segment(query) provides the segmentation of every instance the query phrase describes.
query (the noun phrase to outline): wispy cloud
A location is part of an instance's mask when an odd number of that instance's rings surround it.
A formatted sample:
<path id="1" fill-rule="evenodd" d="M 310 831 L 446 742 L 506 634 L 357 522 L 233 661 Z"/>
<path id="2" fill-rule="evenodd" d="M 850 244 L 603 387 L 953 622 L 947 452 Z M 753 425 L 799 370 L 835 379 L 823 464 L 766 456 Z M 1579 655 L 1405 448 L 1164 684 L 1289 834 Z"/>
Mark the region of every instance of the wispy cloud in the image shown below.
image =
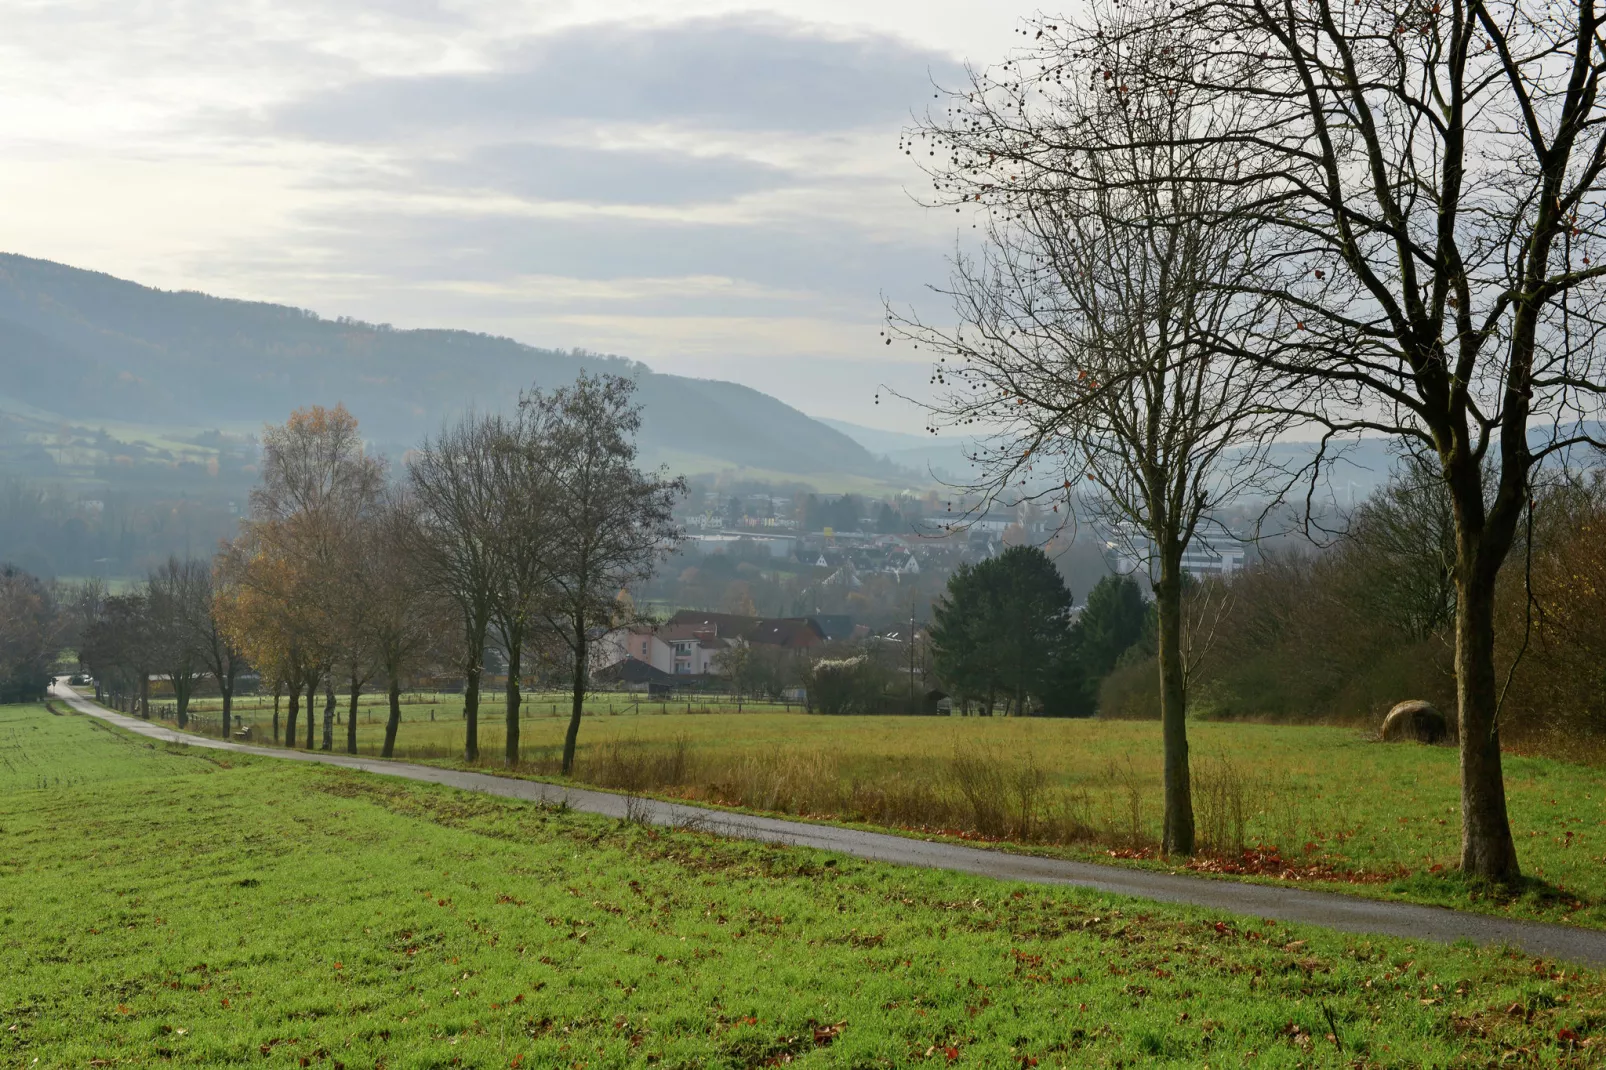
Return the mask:
<path id="1" fill-rule="evenodd" d="M 433 132 L 480 132 L 500 137 L 540 131 L 558 121 L 655 122 L 726 129 L 820 132 L 896 123 L 929 94 L 932 77 L 951 81 L 956 66 L 949 56 L 912 46 L 890 35 L 841 35 L 782 19 L 739 16 L 648 26 L 603 23 L 576 26 L 513 44 L 490 57 L 487 70 L 362 79 L 276 109 L 270 121 L 279 132 L 344 143 L 407 139 Z"/>

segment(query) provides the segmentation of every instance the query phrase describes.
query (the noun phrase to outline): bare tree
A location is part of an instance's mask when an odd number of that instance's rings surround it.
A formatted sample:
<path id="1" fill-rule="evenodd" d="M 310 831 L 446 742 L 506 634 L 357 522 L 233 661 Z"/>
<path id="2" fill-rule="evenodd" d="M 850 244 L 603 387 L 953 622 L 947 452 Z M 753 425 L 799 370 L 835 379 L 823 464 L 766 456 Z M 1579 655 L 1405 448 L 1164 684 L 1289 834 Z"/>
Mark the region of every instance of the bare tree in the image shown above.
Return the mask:
<path id="1" fill-rule="evenodd" d="M 190 618 L 194 639 L 203 661 L 216 680 L 221 698 L 221 734 L 226 740 L 231 735 L 233 702 L 237 676 L 244 667 L 244 657 L 226 628 L 226 615 L 218 608 L 232 597 L 230 574 L 226 565 L 227 551 L 220 553 L 209 569 L 204 612 Z"/>
<path id="2" fill-rule="evenodd" d="M 0 703 L 38 701 L 43 698 L 50 682 L 52 667 L 60 648 L 61 620 L 51 587 L 37 578 L 10 565 L 0 565 Z"/>
<path id="3" fill-rule="evenodd" d="M 1397 626 L 1411 639 L 1448 638 L 1455 618 L 1455 523 L 1452 505 L 1436 459 L 1409 453 L 1401 458 L 1392 479 L 1353 511 L 1340 553 L 1354 569 L 1357 602 Z"/>
<path id="4" fill-rule="evenodd" d="M 1547 459 L 1592 439 L 1588 419 L 1601 411 L 1601 222 L 1606 204 L 1606 105 L 1600 98 L 1602 23 L 1596 0 L 1557 5 L 1539 0 L 1459 0 L 1407 5 L 1374 0 L 1273 3 L 1268 0 L 1186 0 L 1150 7 L 1140 27 L 1101 8 L 1081 24 L 1042 27 L 1054 51 L 1084 57 L 1083 71 L 1136 35 L 1164 35 L 1171 49 L 1165 62 L 1131 72 L 1122 85 L 1134 92 L 1201 96 L 1226 119 L 1211 135 L 1252 155 L 1256 190 L 1239 214 L 1254 224 L 1263 262 L 1276 270 L 1260 287 L 1282 312 L 1254 349 L 1268 368 L 1302 377 L 1318 394 L 1289 406 L 1322 422 L 1329 437 L 1372 431 L 1396 437 L 1436 459 L 1455 519 L 1455 649 L 1462 789 L 1462 872 L 1506 882 L 1520 874 L 1503 786 L 1494 621 L 1496 582 L 1532 500 L 1535 470 Z"/>
<path id="5" fill-rule="evenodd" d="M 98 617 L 86 629 L 80 653 L 81 660 L 97 678 L 97 691 L 104 688 L 113 706 L 133 714 L 149 717 L 149 676 L 156 656 L 145 595 L 137 591 L 129 594 L 107 596 L 102 602 Z"/>
<path id="6" fill-rule="evenodd" d="M 889 315 L 890 333 L 938 354 L 932 381 L 942 389 L 927 406 L 933 426 L 984 432 L 974 480 L 962 490 L 980 513 L 995 505 L 1049 504 L 1069 524 L 1072 507 L 1147 563 L 1159 614 L 1158 654 L 1165 758 L 1163 850 L 1191 855 L 1195 842 L 1186 733 L 1187 676 L 1182 557 L 1191 543 L 1207 536 L 1224 506 L 1245 495 L 1277 494 L 1279 474 L 1268 452 L 1290 419 L 1273 403 L 1284 378 L 1247 354 L 1272 312 L 1256 289 L 1258 265 L 1252 229 L 1236 221 L 1235 208 L 1255 187 L 1235 184 L 1246 160 L 1242 148 L 1212 139 L 1219 117 L 1195 94 L 1129 91 L 1127 69 L 1151 66 L 1169 46 L 1163 38 L 1134 35 L 1102 56 L 1102 70 L 1090 73 L 1059 52 L 1025 52 L 949 96 L 949 109 L 905 136 L 935 146 L 933 202 L 975 210 L 983 234 L 979 253 L 956 256 L 948 297 L 959 325 L 939 327 L 911 316 Z"/>
<path id="7" fill-rule="evenodd" d="M 80 651 L 91 624 L 100 618 L 105 600 L 110 593 L 104 580 L 97 577 L 89 577 L 77 582 L 65 584 L 58 593 L 57 599 L 62 611 L 63 623 L 62 640 L 73 649 Z M 97 681 L 97 700 L 101 697 Z"/>
<path id="8" fill-rule="evenodd" d="M 339 547 L 340 560 L 335 591 L 337 653 L 326 693 L 326 700 L 333 697 L 333 676 L 338 672 L 346 686 L 348 704 L 345 746 L 347 753 L 357 754 L 357 729 L 362 689 L 382 671 L 382 659 L 376 643 L 376 590 L 401 563 L 388 557 L 382 531 L 388 521 L 386 506 L 377 501 L 366 506 Z M 332 750 L 334 703 L 326 701 L 323 749 Z"/>
<path id="9" fill-rule="evenodd" d="M 551 425 L 552 412 L 537 405 L 521 405 L 517 415 L 504 423 L 489 460 L 490 475 L 500 507 L 489 531 L 488 544 L 497 578 L 492 617 L 507 663 L 505 757 L 510 766 L 519 758 L 521 685 L 524 653 L 533 628 L 541 621 L 540 606 L 552 590 L 553 534 L 566 504 L 554 492 L 550 452 L 556 447 L 552 436 L 562 428 Z"/>
<path id="10" fill-rule="evenodd" d="M 502 417 L 469 414 L 425 443 L 408 461 L 411 493 L 417 507 L 414 554 L 428 587 L 456 605 L 462 631 L 463 672 L 465 679 L 464 704 L 466 726 L 465 759 L 478 761 L 478 712 L 486 636 L 495 612 L 500 585 L 494 528 L 505 504 L 498 499 L 494 459 L 507 435 Z"/>
<path id="11" fill-rule="evenodd" d="M 166 562 L 149 574 L 146 585 L 146 603 L 156 663 L 166 672 L 173 693 L 178 727 L 185 728 L 188 723 L 188 709 L 195 685 L 206 670 L 204 654 L 199 642 L 199 622 L 209 616 L 211 604 L 210 570 L 207 564 L 192 558 L 181 559 L 171 555 Z"/>
<path id="12" fill-rule="evenodd" d="M 393 757 L 401 716 L 400 694 L 404 677 L 417 668 L 432 650 L 444 629 L 447 613 L 442 609 L 438 595 L 427 587 L 425 573 L 411 556 L 419 546 L 416 508 L 410 497 L 393 492 L 377 516 L 371 534 L 371 553 L 379 566 L 371 573 L 367 590 L 368 608 L 365 627 L 380 671 L 387 681 L 388 711 L 382 757 Z"/>
<path id="13" fill-rule="evenodd" d="M 561 521 L 553 533 L 549 562 L 550 590 L 541 607 L 546 623 L 573 655 L 571 716 L 565 738 L 562 773 L 571 773 L 589 675 L 589 649 L 595 635 L 621 625 L 619 591 L 649 577 L 656 562 L 676 545 L 680 532 L 672 517 L 673 504 L 685 491 L 685 481 L 660 472 L 648 474 L 637 469 L 635 436 L 640 426 L 640 408 L 633 400 L 635 382 L 622 377 L 581 375 L 572 385 L 548 393 L 537 390 L 520 399 L 527 418 L 542 429 L 543 463 Z"/>

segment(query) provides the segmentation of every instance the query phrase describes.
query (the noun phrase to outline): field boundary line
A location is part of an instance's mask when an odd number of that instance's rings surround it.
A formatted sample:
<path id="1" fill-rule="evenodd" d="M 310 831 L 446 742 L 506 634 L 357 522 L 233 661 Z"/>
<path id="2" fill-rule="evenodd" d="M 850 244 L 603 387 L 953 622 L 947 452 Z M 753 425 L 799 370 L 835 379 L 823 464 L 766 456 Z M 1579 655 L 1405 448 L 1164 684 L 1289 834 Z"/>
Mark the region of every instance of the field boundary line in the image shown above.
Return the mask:
<path id="1" fill-rule="evenodd" d="M 1533 956 L 1558 959 L 1598 968 L 1606 967 L 1606 931 L 1278 886 L 1246 883 L 1028 855 L 842 827 L 746 814 L 549 783 L 342 753 L 271 748 L 201 737 L 111 711 L 64 687 L 53 692 L 79 712 L 144 737 L 167 743 L 320 764 L 547 805 L 566 805 L 577 811 L 671 827 L 692 827 L 726 837 L 830 851 L 866 860 L 1045 885 L 1069 885 L 1111 894 L 1366 934 L 1451 943 L 1466 941 L 1485 946 L 1508 946 Z"/>

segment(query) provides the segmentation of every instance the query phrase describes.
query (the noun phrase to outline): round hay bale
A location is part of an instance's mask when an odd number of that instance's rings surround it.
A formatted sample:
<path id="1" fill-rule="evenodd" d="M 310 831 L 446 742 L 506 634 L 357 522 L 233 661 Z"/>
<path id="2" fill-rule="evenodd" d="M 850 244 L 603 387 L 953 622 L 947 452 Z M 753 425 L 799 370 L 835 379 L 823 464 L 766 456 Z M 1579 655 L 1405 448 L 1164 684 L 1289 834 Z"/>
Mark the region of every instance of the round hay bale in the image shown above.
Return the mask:
<path id="1" fill-rule="evenodd" d="M 1383 723 L 1380 737 L 1386 742 L 1415 741 L 1428 744 L 1436 744 L 1444 741 L 1450 734 L 1445 716 L 1429 703 L 1421 700 L 1411 700 L 1399 703 L 1390 710 Z"/>

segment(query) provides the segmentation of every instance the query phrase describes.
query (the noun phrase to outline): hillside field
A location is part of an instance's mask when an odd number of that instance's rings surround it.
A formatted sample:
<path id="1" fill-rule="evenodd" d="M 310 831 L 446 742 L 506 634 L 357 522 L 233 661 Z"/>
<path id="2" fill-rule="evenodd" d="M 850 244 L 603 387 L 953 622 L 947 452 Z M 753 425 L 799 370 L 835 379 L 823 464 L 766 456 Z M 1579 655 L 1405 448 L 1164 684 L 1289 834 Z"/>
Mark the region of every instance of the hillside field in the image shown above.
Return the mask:
<path id="1" fill-rule="evenodd" d="M 1159 833 L 1161 794 L 1159 724 L 1151 722 L 996 718 L 824 717 L 750 704 L 740 715 L 730 706 L 636 703 L 627 696 L 594 695 L 580 734 L 576 778 L 586 784 L 752 809 L 986 839 L 1032 843 L 1034 849 L 1149 865 Z M 1457 753 L 1453 747 L 1377 743 L 1353 728 L 1200 722 L 1190 725 L 1196 811 L 1203 843 L 1216 858 L 1193 862 L 1194 868 L 1261 879 L 1290 879 L 1353 893 L 1606 927 L 1606 780 L 1597 767 L 1508 753 L 1506 763 L 1508 799 L 1520 857 L 1532 884 L 1518 897 L 1492 896 L 1462 883 L 1454 872 L 1459 850 Z M 396 757 L 462 766 L 463 728 L 459 697 L 404 707 Z M 567 716 L 567 695 L 537 694 L 525 706 L 519 775 L 555 776 Z M 506 772 L 499 694 L 480 709 L 481 770 Z M 359 720 L 359 750 L 377 755 L 383 736 L 384 708 L 364 705 Z M 269 722 L 257 720 L 257 738 L 268 738 Z M 1038 785 L 1023 805 L 1021 784 Z M 336 726 L 336 749 L 344 748 L 344 727 Z"/>
<path id="2" fill-rule="evenodd" d="M 79 716 L 0 706 L 0 1060 L 11 1066 L 625 1067 L 896 1066 L 1484 1066 L 1598 1062 L 1593 1032 L 1606 1017 L 1606 988 L 1598 975 L 1505 952 L 1354 937 L 1101 896 L 872 864 L 801 849 L 728 842 L 690 830 L 668 831 L 344 771 L 154 745 Z"/>

